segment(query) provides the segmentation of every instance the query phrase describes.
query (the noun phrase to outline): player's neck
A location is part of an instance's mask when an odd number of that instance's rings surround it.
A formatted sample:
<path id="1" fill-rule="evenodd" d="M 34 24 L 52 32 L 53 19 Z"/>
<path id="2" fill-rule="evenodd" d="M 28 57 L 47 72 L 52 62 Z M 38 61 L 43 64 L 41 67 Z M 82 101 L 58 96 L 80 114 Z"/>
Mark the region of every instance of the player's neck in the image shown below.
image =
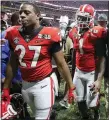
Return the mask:
<path id="1" fill-rule="evenodd" d="M 33 25 L 26 27 L 24 27 L 24 31 L 28 34 L 31 34 L 32 32 L 40 27 L 40 24 L 35 24 L 37 25 Z"/>
<path id="2" fill-rule="evenodd" d="M 83 34 L 87 31 L 88 31 L 89 28 L 84 28 L 80 29 L 79 33 L 82 34 Z"/>

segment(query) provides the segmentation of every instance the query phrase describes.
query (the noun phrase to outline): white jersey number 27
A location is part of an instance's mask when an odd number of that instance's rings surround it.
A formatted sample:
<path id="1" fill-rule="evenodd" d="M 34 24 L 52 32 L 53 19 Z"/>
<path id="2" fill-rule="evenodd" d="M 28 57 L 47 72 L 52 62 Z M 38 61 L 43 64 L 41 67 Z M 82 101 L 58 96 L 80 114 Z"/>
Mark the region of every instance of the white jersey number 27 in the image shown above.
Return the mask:
<path id="1" fill-rule="evenodd" d="M 29 50 L 31 51 L 35 51 L 33 59 L 31 63 L 31 67 L 35 67 L 37 63 L 40 53 L 41 49 L 41 46 L 28 46 Z M 24 46 L 22 45 L 17 45 L 15 49 L 15 51 L 21 50 L 21 52 L 19 56 L 19 60 L 20 64 L 22 67 L 26 67 L 27 66 L 26 63 L 23 62 L 23 59 L 26 53 L 26 50 Z"/>

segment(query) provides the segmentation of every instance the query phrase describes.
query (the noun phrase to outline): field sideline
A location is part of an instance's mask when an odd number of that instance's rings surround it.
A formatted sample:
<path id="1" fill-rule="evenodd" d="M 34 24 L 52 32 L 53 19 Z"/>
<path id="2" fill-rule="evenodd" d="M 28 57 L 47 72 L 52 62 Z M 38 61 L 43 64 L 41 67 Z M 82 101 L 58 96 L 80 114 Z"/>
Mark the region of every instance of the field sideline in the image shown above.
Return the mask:
<path id="1" fill-rule="evenodd" d="M 59 102 L 63 97 L 64 83 L 65 83 L 62 79 L 61 85 L 59 91 L 61 94 L 61 96 L 56 98 L 56 99 L 53 111 L 55 111 L 56 115 L 56 119 L 54 120 L 80 120 L 80 117 L 78 116 L 80 116 L 78 112 L 78 109 L 76 103 L 73 103 L 69 109 L 62 108 L 59 104 Z M 105 98 L 103 97 L 101 97 L 100 102 L 101 102 L 100 107 L 100 117 L 101 119 L 99 120 L 108 120 L 106 119 L 105 106 Z M 101 93 L 105 94 L 104 87 L 104 80 L 102 83 Z M 52 120 L 55 118 L 50 119 Z"/>

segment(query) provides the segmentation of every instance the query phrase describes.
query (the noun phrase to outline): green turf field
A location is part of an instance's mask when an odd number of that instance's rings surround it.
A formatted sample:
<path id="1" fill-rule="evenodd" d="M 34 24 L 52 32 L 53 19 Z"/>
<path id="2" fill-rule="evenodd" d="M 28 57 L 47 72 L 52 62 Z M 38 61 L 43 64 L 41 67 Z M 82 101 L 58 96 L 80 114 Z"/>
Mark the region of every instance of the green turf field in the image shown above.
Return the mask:
<path id="1" fill-rule="evenodd" d="M 62 99 L 63 95 L 64 85 L 64 81 L 62 81 L 61 84 L 61 86 L 59 90 L 62 95 L 61 96 L 61 97 L 56 98 L 54 109 L 56 113 L 56 120 L 80 120 L 80 117 L 76 103 L 73 103 L 69 109 L 62 108 L 59 104 L 59 101 Z M 101 97 L 100 102 L 101 102 L 100 107 L 100 119 L 103 120 L 108 120 L 106 119 L 105 106 L 105 98 L 103 97 Z M 105 93 L 104 88 L 104 84 L 102 83 L 101 93 L 105 94 L 103 93 Z"/>

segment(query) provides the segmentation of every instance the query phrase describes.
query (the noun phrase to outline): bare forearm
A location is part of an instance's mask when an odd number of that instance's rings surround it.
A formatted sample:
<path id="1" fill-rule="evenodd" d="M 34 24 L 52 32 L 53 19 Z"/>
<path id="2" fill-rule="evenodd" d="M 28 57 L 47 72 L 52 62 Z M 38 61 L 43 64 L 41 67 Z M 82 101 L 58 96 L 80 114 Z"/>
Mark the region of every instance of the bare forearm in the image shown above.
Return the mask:
<path id="1" fill-rule="evenodd" d="M 99 62 L 97 65 L 97 71 L 95 72 L 98 72 L 97 79 L 98 80 L 102 81 L 105 69 L 105 58 L 103 57 L 101 58 L 100 58 L 98 62 Z"/>
<path id="2" fill-rule="evenodd" d="M 53 57 L 54 57 L 56 63 L 59 71 L 62 76 L 67 83 L 69 88 L 70 89 L 74 88 L 74 86 L 72 82 L 72 79 L 70 71 L 66 62 L 65 61 L 64 56 L 62 50 L 60 50 L 60 51 L 55 53 Z"/>
<path id="3" fill-rule="evenodd" d="M 10 88 L 11 83 L 11 79 L 12 81 L 14 74 L 13 76 L 12 68 L 10 64 L 11 63 L 8 63 L 6 71 L 6 77 L 4 83 L 4 88 Z"/>
<path id="4" fill-rule="evenodd" d="M 18 60 L 12 51 L 10 59 L 7 65 L 6 72 L 6 77 L 4 83 L 4 88 L 10 88 L 11 82 L 11 81 L 14 77 L 18 68 Z"/>
<path id="5" fill-rule="evenodd" d="M 64 79 L 67 83 L 69 88 L 72 88 L 73 87 L 72 84 L 73 86 L 71 74 L 67 64 L 66 63 L 58 67 L 59 71 Z"/>

